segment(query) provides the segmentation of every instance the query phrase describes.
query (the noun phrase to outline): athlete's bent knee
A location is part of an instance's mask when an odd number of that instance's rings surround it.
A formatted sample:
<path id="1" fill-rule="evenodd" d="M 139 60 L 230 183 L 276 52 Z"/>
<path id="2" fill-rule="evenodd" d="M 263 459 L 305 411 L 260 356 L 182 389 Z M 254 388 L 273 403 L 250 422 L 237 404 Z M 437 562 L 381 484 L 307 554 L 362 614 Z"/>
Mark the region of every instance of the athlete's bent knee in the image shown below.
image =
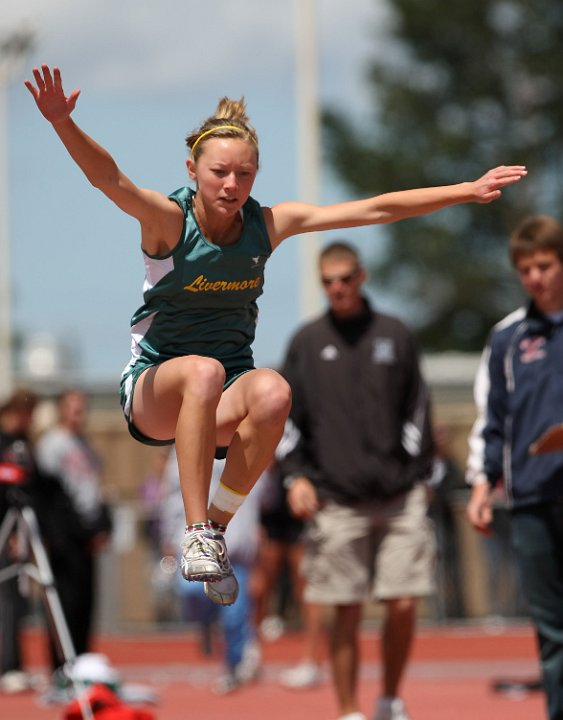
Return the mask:
<path id="1" fill-rule="evenodd" d="M 211 399 L 218 399 L 221 395 L 225 381 L 225 371 L 221 363 L 214 359 L 196 356 L 187 357 L 183 366 L 183 382 L 184 392 L 188 392 L 193 397 L 197 397 L 204 401 Z"/>
<path id="2" fill-rule="evenodd" d="M 273 423 L 284 423 L 289 413 L 291 406 L 291 390 L 289 385 L 281 376 L 276 373 L 271 373 L 261 378 L 260 395 L 260 399 L 255 406 L 257 413 L 263 419 Z"/>

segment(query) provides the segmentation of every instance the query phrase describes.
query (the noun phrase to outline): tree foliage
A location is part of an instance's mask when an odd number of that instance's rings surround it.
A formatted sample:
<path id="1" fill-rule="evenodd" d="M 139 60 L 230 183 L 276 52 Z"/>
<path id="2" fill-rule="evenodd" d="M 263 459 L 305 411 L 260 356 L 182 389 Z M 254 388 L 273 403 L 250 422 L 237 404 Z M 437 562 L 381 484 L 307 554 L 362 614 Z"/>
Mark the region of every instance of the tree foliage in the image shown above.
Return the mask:
<path id="1" fill-rule="evenodd" d="M 486 206 L 465 205 L 388 226 L 389 252 L 373 271 L 376 285 L 398 293 L 409 308 L 423 346 L 428 350 L 479 350 L 491 325 L 523 298 L 506 257 L 507 236 L 515 223 L 530 212 L 558 215 L 563 204 L 563 86 L 559 74 L 563 63 L 563 4 L 558 0 L 477 0 L 448 3 L 443 0 L 389 0 L 393 13 L 393 32 L 387 52 L 370 60 L 368 84 L 373 110 L 373 126 L 361 125 L 337 108 L 326 108 L 323 115 L 328 160 L 341 181 L 358 196 L 411 187 L 446 184 L 476 178 L 497 164 L 526 164 L 529 178 L 505 190 L 501 200 Z"/>

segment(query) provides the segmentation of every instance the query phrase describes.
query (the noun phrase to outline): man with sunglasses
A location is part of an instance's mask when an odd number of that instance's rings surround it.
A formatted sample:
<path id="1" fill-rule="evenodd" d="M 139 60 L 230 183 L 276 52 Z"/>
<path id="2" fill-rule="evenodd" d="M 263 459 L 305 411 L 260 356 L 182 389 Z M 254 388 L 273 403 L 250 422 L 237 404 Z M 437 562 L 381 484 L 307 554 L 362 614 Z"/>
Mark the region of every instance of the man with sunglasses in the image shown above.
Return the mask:
<path id="1" fill-rule="evenodd" d="M 415 629 L 417 598 L 431 593 L 435 542 L 426 515 L 426 492 L 420 481 L 431 475 L 433 456 L 428 393 L 419 368 L 417 348 L 411 332 L 397 319 L 374 310 L 361 291 L 367 275 L 353 246 L 338 241 L 324 248 L 319 259 L 320 278 L 330 307 L 326 313 L 297 332 L 290 343 L 282 372 L 292 388 L 293 406 L 290 419 L 301 433 L 301 441 L 282 463 L 291 512 L 308 520 L 304 567 L 306 602 L 334 606 L 330 645 L 332 673 L 341 720 L 365 720 L 357 700 L 359 630 L 364 602 L 374 599 L 384 604 L 381 656 L 383 665 L 381 696 L 373 716 L 374 720 L 409 720 L 399 692 Z"/>

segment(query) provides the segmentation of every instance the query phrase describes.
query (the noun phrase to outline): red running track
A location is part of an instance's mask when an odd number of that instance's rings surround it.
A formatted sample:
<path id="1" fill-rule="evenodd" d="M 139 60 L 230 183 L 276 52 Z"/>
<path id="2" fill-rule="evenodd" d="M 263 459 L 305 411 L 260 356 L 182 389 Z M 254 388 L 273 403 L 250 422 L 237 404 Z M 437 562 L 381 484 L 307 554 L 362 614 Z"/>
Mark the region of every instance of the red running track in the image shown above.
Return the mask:
<path id="1" fill-rule="evenodd" d="M 212 684 L 221 671 L 220 648 L 216 647 L 211 658 L 203 654 L 193 632 L 172 632 L 107 635 L 98 638 L 96 651 L 105 653 L 121 674 L 124 683 L 149 687 L 158 694 L 158 703 L 152 707 L 156 720 L 264 720 L 337 720 L 337 710 L 328 674 L 318 688 L 305 691 L 290 691 L 280 686 L 277 680 L 279 672 L 300 659 L 301 637 L 297 634 L 287 634 L 275 642 L 263 644 L 263 673 L 258 681 L 227 696 L 218 696 L 212 693 Z M 531 629 L 527 625 L 492 629 L 482 628 L 425 628 L 419 630 L 404 686 L 403 696 L 413 720 L 535 720 L 545 717 L 543 697 L 539 692 L 506 694 L 495 692 L 491 684 L 498 679 L 524 680 L 537 679 L 535 642 Z M 377 693 L 380 670 L 377 629 L 362 632 L 362 663 L 359 697 L 362 711 L 370 718 Z M 63 706 L 42 706 L 39 692 L 13 696 L 0 694 L 0 720 L 62 720 Z M 27 667 L 46 676 L 46 658 L 41 631 L 29 631 L 25 639 L 25 655 Z"/>

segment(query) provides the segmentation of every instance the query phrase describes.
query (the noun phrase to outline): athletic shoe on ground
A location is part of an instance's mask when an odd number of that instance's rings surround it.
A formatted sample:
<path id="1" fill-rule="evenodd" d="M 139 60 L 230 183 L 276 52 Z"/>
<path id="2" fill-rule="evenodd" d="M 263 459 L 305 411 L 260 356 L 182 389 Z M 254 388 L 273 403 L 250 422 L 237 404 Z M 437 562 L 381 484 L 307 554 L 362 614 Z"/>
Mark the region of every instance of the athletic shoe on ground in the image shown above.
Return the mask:
<path id="1" fill-rule="evenodd" d="M 225 695 L 234 692 L 240 687 L 241 683 L 233 671 L 222 675 L 212 684 L 212 692 L 217 695 Z"/>
<path id="2" fill-rule="evenodd" d="M 250 683 L 254 681 L 259 677 L 261 666 L 261 654 L 259 645 L 253 640 L 245 645 L 241 661 L 231 670 L 219 677 L 213 686 L 213 693 L 221 695 L 228 694 L 238 689 L 242 686 Z"/>
<path id="3" fill-rule="evenodd" d="M 216 604 L 226 606 L 231 605 L 237 600 L 239 589 L 238 582 L 232 570 L 230 574 L 218 581 L 213 582 L 209 581 L 204 582 L 204 592 L 209 599 Z"/>
<path id="4" fill-rule="evenodd" d="M 181 546 L 181 571 L 184 578 L 189 581 L 198 581 L 217 582 L 230 576 L 234 577 L 231 565 L 228 557 L 224 538 L 222 534 L 213 532 L 209 530 L 196 530 L 186 533 Z"/>
<path id="5" fill-rule="evenodd" d="M 283 686 L 292 689 L 305 689 L 313 687 L 319 684 L 322 678 L 322 673 L 320 668 L 317 664 L 310 662 L 303 662 L 283 672 L 280 676 L 280 681 Z"/>
<path id="6" fill-rule="evenodd" d="M 349 713 L 340 717 L 338 720 L 366 720 L 366 718 L 364 714 L 360 712 L 352 712 L 354 713 Z"/>
<path id="7" fill-rule="evenodd" d="M 395 698 L 391 699 L 387 698 L 381 698 L 378 703 L 374 717 L 374 720 L 410 720 L 410 719 L 403 702 L 400 698 Z"/>
<path id="8" fill-rule="evenodd" d="M 239 680 L 245 683 L 251 682 L 255 680 L 259 677 L 261 671 L 262 657 L 260 646 L 254 638 L 245 643 L 241 661 L 235 666 L 235 673 Z"/>
<path id="9" fill-rule="evenodd" d="M 266 641 L 273 642 L 279 639 L 285 633 L 285 624 L 283 619 L 278 616 L 268 616 L 263 619 L 259 628 L 260 636 Z"/>
<path id="10" fill-rule="evenodd" d="M 6 694 L 17 694 L 33 690 L 36 684 L 32 676 L 23 671 L 15 670 L 4 673 L 0 678 L 0 691 Z"/>

